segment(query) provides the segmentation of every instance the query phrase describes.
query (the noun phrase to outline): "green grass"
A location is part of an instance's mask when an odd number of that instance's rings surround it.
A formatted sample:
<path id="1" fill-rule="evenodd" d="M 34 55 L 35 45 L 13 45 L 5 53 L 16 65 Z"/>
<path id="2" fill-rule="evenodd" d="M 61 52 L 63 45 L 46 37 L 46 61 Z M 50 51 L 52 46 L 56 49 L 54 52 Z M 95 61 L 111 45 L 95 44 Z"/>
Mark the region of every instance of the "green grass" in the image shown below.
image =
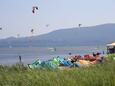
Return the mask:
<path id="1" fill-rule="evenodd" d="M 0 66 L 0 86 L 115 86 L 115 61 L 110 61 L 112 62 L 105 62 L 101 64 L 94 65 L 86 68 L 74 68 L 70 70 L 42 70 L 36 69 L 32 70 L 25 68 L 18 66 L 20 65 L 10 67 L 6 66 Z"/>
<path id="2" fill-rule="evenodd" d="M 107 54 L 107 58 L 111 60 L 115 60 L 115 54 Z"/>

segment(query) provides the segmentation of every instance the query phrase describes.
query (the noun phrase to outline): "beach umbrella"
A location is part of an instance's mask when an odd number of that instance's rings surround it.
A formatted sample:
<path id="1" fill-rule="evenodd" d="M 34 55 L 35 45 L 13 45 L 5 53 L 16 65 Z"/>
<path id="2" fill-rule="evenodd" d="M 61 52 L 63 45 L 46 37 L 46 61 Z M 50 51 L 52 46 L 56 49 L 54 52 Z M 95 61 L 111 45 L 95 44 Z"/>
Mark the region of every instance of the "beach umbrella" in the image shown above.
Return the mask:
<path id="1" fill-rule="evenodd" d="M 36 10 L 38 10 L 38 6 L 33 6 L 32 9 L 32 13 L 35 13 Z"/>

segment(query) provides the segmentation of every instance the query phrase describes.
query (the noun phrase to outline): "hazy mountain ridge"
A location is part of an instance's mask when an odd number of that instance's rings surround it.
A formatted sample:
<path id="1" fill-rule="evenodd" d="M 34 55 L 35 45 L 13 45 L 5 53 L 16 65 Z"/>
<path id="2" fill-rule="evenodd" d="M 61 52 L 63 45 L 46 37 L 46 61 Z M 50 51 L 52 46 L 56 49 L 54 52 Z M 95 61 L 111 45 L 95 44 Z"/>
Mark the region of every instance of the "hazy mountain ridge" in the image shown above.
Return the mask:
<path id="1" fill-rule="evenodd" d="M 63 29 L 54 31 L 47 34 L 42 35 L 38 36 L 31 37 L 17 38 L 12 37 L 10 38 L 0 40 L 0 47 L 8 47 L 10 45 L 14 47 L 19 47 L 36 46 L 79 46 L 86 45 L 84 46 L 89 45 L 101 45 L 106 44 L 110 42 L 115 41 L 115 24 L 104 24 L 102 25 L 98 25 L 89 27 L 73 28 Z"/>

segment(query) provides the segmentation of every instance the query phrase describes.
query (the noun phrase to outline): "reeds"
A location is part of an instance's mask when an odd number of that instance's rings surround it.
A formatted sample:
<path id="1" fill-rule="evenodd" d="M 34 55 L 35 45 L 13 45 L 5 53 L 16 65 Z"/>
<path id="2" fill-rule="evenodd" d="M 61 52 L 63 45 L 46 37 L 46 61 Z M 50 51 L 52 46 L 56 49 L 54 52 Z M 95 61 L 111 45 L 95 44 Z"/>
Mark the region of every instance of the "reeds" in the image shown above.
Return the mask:
<path id="1" fill-rule="evenodd" d="M 64 69 L 66 70 L 43 70 L 37 69 L 31 70 L 26 67 L 21 67 L 18 65 L 10 67 L 8 66 L 0 66 L 0 86 L 115 86 L 115 61 L 110 61 L 112 62 L 106 62 L 99 64 L 93 65 L 89 67 L 83 68 L 73 68 L 70 70 Z"/>

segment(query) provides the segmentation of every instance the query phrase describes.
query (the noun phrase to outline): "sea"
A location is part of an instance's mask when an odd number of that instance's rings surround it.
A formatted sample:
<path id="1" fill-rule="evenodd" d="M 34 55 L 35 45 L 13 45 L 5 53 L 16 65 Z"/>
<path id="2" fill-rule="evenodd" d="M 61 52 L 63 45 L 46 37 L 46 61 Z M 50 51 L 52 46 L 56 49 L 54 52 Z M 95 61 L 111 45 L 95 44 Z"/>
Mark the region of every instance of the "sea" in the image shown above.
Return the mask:
<path id="1" fill-rule="evenodd" d="M 21 59 L 24 64 L 29 64 L 33 63 L 36 59 L 40 59 L 42 61 L 50 60 L 51 59 L 58 56 L 63 57 L 69 56 L 72 55 L 80 55 L 82 56 L 86 54 L 92 54 L 93 52 L 97 53 L 95 52 L 100 52 L 102 54 L 106 54 L 106 46 L 104 45 L 100 45 L 102 46 L 73 46 L 69 47 L 71 46 L 67 47 L 68 46 L 64 47 L 16 47 L 12 48 L 14 47 L 4 48 L 0 48 L 0 64 L 3 65 L 13 65 L 19 62 L 19 56 L 21 56 Z"/>

